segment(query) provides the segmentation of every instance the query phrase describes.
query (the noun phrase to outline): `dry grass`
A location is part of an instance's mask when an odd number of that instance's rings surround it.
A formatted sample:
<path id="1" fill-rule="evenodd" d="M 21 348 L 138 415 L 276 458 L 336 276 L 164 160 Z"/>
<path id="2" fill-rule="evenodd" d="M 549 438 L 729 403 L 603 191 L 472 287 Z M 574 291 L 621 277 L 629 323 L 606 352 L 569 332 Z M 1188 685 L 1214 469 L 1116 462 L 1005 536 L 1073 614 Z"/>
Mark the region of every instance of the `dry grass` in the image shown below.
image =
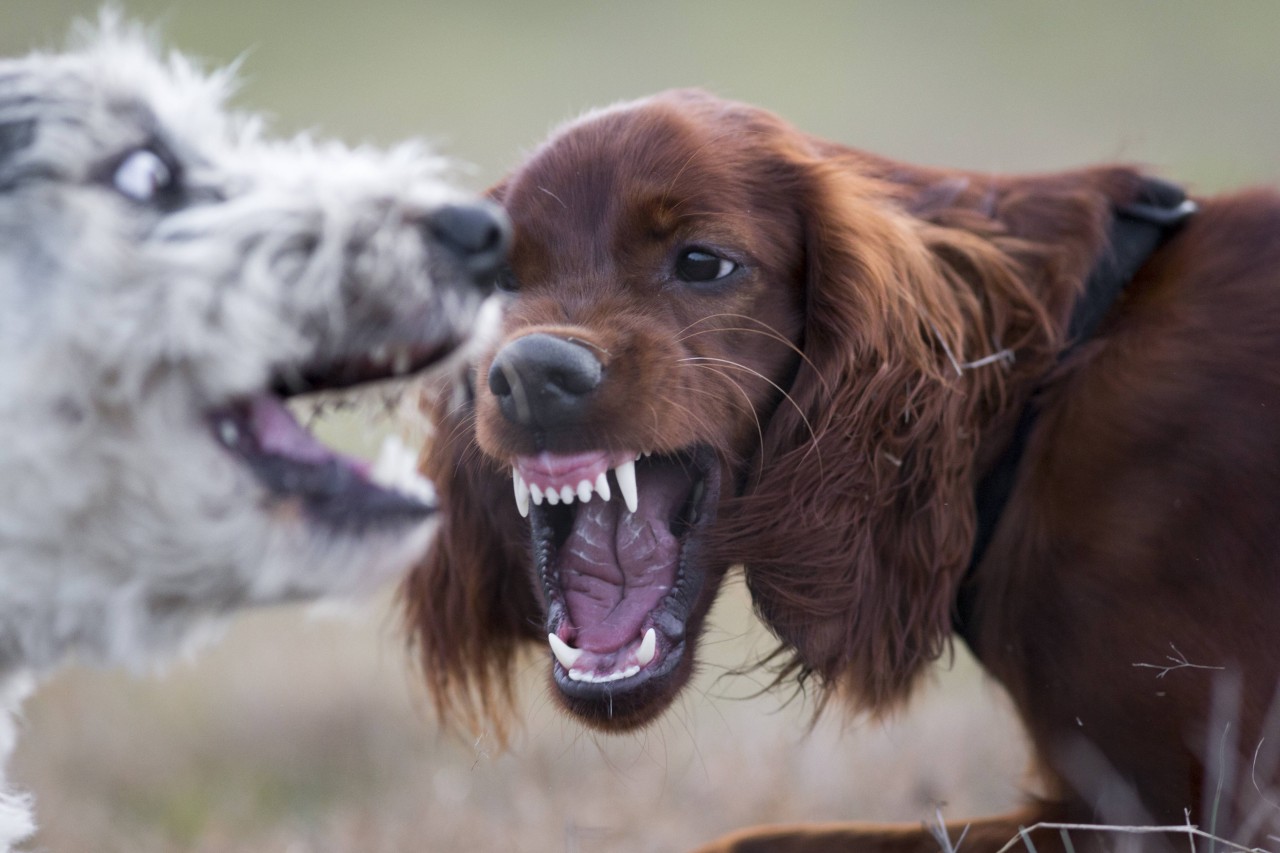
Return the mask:
<path id="1" fill-rule="evenodd" d="M 940 802 L 949 817 L 996 811 L 1014 803 L 1026 755 L 1006 705 L 964 656 L 920 697 L 908 715 L 886 726 L 825 720 L 806 736 L 807 709 L 797 703 L 781 709 L 779 696 L 738 699 L 756 689 L 748 677 L 717 678 L 768 646 L 768 638 L 746 612 L 741 585 L 735 584 L 716 610 L 704 674 L 673 715 L 639 736 L 606 739 L 585 733 L 555 712 L 542 684 L 545 659 L 531 660 L 522 699 L 529 721 L 510 753 L 496 754 L 484 740 L 474 744 L 441 733 L 423 709 L 385 598 L 333 619 L 293 611 L 252 614 L 237 624 L 224 642 L 156 679 L 77 669 L 59 675 L 29 704 L 14 775 L 37 795 L 41 829 L 35 848 L 50 851 L 325 853 L 329 851 L 664 851 L 681 849 L 736 826 L 762 821 L 863 818 L 925 820 Z"/>

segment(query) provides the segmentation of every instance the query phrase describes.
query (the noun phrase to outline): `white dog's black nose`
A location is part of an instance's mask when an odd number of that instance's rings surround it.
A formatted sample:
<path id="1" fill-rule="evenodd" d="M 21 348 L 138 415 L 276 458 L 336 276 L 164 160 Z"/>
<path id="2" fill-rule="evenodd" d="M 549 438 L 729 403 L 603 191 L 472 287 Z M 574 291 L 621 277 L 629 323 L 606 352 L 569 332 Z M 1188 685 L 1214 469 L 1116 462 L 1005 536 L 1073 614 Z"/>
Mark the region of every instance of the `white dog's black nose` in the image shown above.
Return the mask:
<path id="1" fill-rule="evenodd" d="M 477 278 L 492 275 L 504 261 L 509 243 L 510 226 L 504 213 L 494 205 L 483 201 L 470 204 L 448 205 L 434 212 L 427 220 L 427 230 L 436 243 L 448 250 L 465 269 Z"/>

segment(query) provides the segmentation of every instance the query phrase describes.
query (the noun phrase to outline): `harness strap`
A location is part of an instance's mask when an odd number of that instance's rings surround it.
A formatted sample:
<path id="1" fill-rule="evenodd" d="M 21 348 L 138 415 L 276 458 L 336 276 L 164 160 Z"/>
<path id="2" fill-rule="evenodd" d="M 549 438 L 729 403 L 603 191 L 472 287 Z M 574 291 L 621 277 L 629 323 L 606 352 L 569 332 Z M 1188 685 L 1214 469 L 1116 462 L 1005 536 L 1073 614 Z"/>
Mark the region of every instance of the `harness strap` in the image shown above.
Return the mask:
<path id="1" fill-rule="evenodd" d="M 1092 337 L 1116 299 L 1155 250 L 1197 210 L 1197 203 L 1187 198 L 1180 187 L 1163 180 L 1145 179 L 1137 201 L 1115 208 L 1107 249 L 1090 274 L 1083 293 L 1074 307 L 1068 325 L 1067 346 L 1059 356 L 1059 364 Z M 977 519 L 974 549 L 957 597 L 953 618 L 953 629 L 968 641 L 977 591 L 973 578 L 993 537 L 1014 486 L 1027 442 L 1039 412 L 1034 392 L 1031 400 L 1024 406 L 1006 450 L 977 485 L 975 496 Z"/>

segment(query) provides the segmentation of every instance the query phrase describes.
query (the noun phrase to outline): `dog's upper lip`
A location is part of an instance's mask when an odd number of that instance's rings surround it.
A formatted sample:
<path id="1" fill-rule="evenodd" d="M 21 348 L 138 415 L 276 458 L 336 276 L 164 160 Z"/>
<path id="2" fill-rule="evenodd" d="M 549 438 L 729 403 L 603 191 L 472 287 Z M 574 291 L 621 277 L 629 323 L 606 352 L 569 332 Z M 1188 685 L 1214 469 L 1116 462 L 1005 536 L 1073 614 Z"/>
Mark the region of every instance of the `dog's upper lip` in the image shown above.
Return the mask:
<path id="1" fill-rule="evenodd" d="M 286 397 L 318 391 L 336 390 L 386 379 L 402 377 L 415 373 L 437 362 L 457 345 L 458 341 L 445 340 L 430 344 L 418 342 L 410 342 L 380 345 L 366 352 L 319 360 L 305 365 L 292 365 L 275 368 L 270 384 L 272 391 L 279 396 Z"/>
<path id="2" fill-rule="evenodd" d="M 612 471 L 626 506 L 634 513 L 638 505 L 635 476 L 635 461 L 644 455 L 633 451 L 588 451 L 569 454 L 540 453 L 536 455 L 516 457 L 512 464 L 513 483 L 518 508 L 523 516 L 528 516 L 530 501 L 537 506 L 545 500 L 551 504 L 590 501 L 596 494 L 606 503 L 613 497 L 607 474 Z"/>

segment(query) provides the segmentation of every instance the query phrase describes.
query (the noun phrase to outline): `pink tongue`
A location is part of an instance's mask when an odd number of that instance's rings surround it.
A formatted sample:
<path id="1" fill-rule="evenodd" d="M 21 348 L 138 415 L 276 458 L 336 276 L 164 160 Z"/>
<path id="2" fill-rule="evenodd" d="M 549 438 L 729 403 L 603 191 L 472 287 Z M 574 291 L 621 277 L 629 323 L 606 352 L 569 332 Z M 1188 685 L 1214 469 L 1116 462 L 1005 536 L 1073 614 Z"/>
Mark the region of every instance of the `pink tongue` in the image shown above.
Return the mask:
<path id="1" fill-rule="evenodd" d="M 261 451 L 307 465 L 323 464 L 329 461 L 338 461 L 361 474 L 368 474 L 370 463 L 329 450 L 302 427 L 280 400 L 270 394 L 260 394 L 248 402 L 248 425 Z"/>
<path id="2" fill-rule="evenodd" d="M 571 623 L 577 628 L 574 647 L 596 653 L 611 653 L 640 638 L 640 628 L 646 616 L 655 609 L 674 583 L 680 544 L 670 530 L 670 520 L 691 486 L 685 474 L 675 466 L 637 468 L 637 482 L 640 499 L 637 514 L 628 513 L 619 496 L 607 503 L 596 497 L 586 504 L 579 504 L 571 533 L 560 550 L 560 573 Z"/>
<path id="3" fill-rule="evenodd" d="M 249 401 L 248 422 L 261 450 L 267 453 L 303 463 L 321 463 L 338 458 L 338 454 L 323 445 L 298 424 L 296 420 L 280 400 L 270 395 L 260 395 Z"/>

